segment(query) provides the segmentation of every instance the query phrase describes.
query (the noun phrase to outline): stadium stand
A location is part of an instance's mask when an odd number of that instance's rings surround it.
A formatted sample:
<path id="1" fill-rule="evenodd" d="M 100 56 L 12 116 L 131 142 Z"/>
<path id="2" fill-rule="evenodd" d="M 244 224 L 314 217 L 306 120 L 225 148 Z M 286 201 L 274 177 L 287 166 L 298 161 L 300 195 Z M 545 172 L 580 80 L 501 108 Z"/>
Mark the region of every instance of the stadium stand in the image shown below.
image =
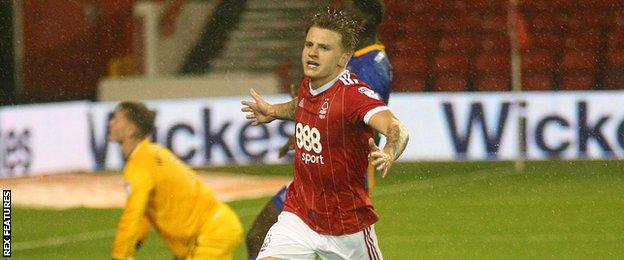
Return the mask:
<path id="1" fill-rule="evenodd" d="M 394 78 L 396 91 L 510 91 L 509 46 L 507 31 L 507 0 L 456 0 L 451 1 L 432 1 L 424 4 L 407 1 L 386 1 L 388 15 L 382 27 L 382 37 L 395 68 Z M 526 42 L 521 49 L 523 90 L 567 90 L 624 89 L 624 2 L 608 0 L 521 0 L 519 7 L 522 21 L 526 26 Z"/>
<path id="2" fill-rule="evenodd" d="M 475 72 L 476 76 L 475 81 L 475 89 L 479 91 L 485 91 L 506 90 L 510 89 L 510 78 L 502 75 L 509 75 L 510 71 L 510 58 L 507 52 L 482 52 L 477 55 L 475 59 Z"/>
<path id="3" fill-rule="evenodd" d="M 385 20 L 381 28 L 381 39 L 394 66 L 394 89 L 398 91 L 511 91 L 510 46 L 507 24 L 508 14 L 508 0 L 439 0 L 423 1 L 387 0 Z M 24 10 L 35 10 L 25 14 L 25 40 L 22 96 L 31 102 L 57 100 L 94 99 L 97 82 L 109 72 L 112 61 L 127 62 L 132 69 L 137 63 L 133 24 L 131 0 L 124 5 L 112 5 L 104 1 L 98 6 L 92 7 L 72 2 L 61 6 L 52 6 L 46 2 L 27 1 L 24 5 Z M 606 0 L 520 0 L 517 24 L 521 34 L 522 90 L 559 90 L 624 89 L 624 1 Z M 331 0 L 315 1 L 295 0 L 276 5 L 274 0 L 247 0 L 237 25 L 229 32 L 223 49 L 210 60 L 208 73 L 275 73 L 286 75 L 278 78 L 298 79 L 300 75 L 299 56 L 301 45 L 292 39 L 300 37 L 301 28 L 305 25 L 301 17 L 315 9 L 329 4 Z M 44 30 L 33 21 L 43 20 L 60 25 Z M 95 8 L 103 14 L 95 17 L 90 10 Z M 65 13 L 73 13 L 77 15 L 60 17 Z"/>
<path id="4" fill-rule="evenodd" d="M 232 32 L 223 52 L 215 60 L 211 62 L 212 70 L 217 72 L 230 71 L 259 72 L 273 72 L 283 60 L 290 60 L 294 64 L 298 64 L 301 49 L 300 42 L 292 40 L 301 37 L 301 32 L 305 26 L 305 19 L 300 19 L 320 6 L 328 3 L 328 1 L 310 1 L 302 0 L 286 1 L 278 6 L 273 0 L 248 0 L 239 23 Z M 297 75 L 301 72 L 299 66 L 291 66 L 292 73 Z"/>

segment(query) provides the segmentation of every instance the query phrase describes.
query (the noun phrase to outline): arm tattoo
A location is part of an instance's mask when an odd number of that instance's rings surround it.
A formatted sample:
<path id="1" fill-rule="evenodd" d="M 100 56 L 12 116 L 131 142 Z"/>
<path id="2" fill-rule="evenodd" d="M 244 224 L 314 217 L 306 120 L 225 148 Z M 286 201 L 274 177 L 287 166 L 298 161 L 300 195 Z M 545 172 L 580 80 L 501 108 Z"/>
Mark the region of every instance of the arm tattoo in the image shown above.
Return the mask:
<path id="1" fill-rule="evenodd" d="M 271 116 L 278 119 L 289 120 L 294 120 L 295 113 L 297 105 L 297 99 L 296 97 L 289 102 L 273 105 L 273 110 L 271 114 Z"/>
<path id="2" fill-rule="evenodd" d="M 388 131 L 386 136 L 387 138 L 387 143 L 384 148 L 384 150 L 393 156 L 393 160 L 396 160 L 402 153 L 406 147 L 409 136 L 405 127 L 399 122 L 395 122 L 389 126 Z"/>

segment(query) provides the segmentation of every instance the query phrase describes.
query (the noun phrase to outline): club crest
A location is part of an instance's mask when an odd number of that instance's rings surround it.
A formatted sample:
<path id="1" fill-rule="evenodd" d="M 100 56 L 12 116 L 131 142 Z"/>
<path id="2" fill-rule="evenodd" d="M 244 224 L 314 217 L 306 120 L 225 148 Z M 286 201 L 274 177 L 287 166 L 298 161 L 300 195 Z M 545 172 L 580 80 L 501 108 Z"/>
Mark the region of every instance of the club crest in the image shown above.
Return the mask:
<path id="1" fill-rule="evenodd" d="M 320 119 L 324 119 L 325 118 L 329 108 L 329 100 L 330 99 L 326 98 L 321 106 L 321 108 L 319 112 L 319 117 Z"/>

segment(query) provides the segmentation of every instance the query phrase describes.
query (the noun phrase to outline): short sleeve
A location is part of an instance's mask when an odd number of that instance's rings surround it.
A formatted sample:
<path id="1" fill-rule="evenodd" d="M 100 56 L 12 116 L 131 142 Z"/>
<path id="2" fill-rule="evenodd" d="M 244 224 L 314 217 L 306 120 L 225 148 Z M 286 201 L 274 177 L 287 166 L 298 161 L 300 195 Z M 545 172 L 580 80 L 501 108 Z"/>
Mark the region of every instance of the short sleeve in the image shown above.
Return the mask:
<path id="1" fill-rule="evenodd" d="M 389 109 L 383 102 L 377 93 L 365 85 L 360 85 L 347 88 L 345 91 L 345 95 L 346 105 L 345 110 L 348 120 L 355 124 L 363 123 L 368 124 L 369 120 L 375 113 Z"/>

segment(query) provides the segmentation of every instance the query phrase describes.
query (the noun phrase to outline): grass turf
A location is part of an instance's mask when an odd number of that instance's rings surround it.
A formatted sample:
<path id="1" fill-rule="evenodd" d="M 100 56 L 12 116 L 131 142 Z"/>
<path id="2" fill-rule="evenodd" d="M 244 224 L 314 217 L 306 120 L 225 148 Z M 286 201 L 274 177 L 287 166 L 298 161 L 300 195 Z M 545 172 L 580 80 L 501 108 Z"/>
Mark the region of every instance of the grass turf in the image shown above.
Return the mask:
<path id="1" fill-rule="evenodd" d="M 373 192 L 373 201 L 381 216 L 376 228 L 381 249 L 386 259 L 470 258 L 615 258 L 624 255 L 624 189 L 623 161 L 544 161 L 527 163 L 524 173 L 516 173 L 511 162 L 400 163 L 396 164 L 385 179 L 378 179 L 378 185 Z M 13 208 L 13 257 L 20 259 L 108 259 L 117 221 L 121 213 L 121 209 L 88 209 L 50 210 Z M 255 175 L 291 175 L 292 167 L 287 165 L 267 166 L 210 168 L 211 171 L 236 172 Z M 240 215 L 246 229 L 256 215 L 269 198 L 233 202 L 229 203 Z M 156 234 L 152 233 L 136 259 L 170 259 L 171 255 Z M 245 246 L 241 244 L 236 253 L 236 259 L 246 259 Z"/>

